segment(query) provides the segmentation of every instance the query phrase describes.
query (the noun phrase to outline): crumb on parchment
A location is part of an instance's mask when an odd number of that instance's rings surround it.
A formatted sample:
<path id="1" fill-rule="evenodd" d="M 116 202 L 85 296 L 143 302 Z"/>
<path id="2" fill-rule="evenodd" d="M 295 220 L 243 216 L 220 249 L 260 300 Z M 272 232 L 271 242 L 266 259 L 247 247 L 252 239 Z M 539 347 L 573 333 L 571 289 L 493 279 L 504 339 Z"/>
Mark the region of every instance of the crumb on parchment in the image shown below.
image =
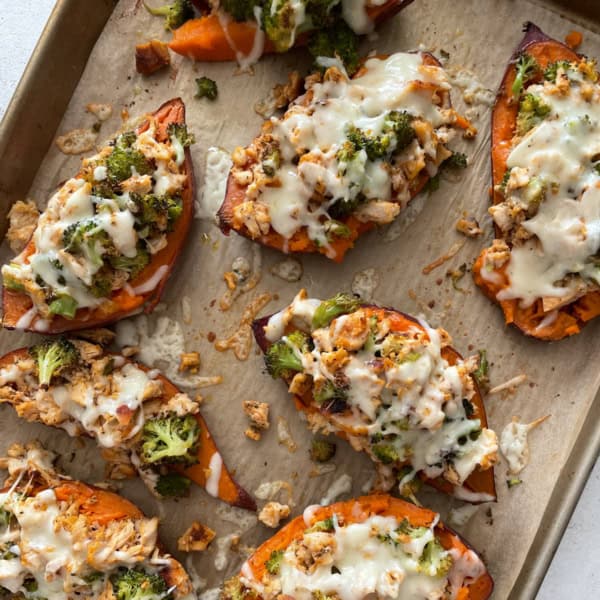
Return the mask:
<path id="1" fill-rule="evenodd" d="M 215 537 L 215 531 L 195 520 L 191 525 L 178 540 L 177 543 L 178 550 L 185 552 L 200 551 L 206 550 Z"/>
<path id="2" fill-rule="evenodd" d="M 290 514 L 290 507 L 285 504 L 281 504 L 275 501 L 271 501 L 266 504 L 259 513 L 258 518 L 265 526 L 272 528 L 276 528 L 280 524 L 281 520 L 286 519 Z"/>

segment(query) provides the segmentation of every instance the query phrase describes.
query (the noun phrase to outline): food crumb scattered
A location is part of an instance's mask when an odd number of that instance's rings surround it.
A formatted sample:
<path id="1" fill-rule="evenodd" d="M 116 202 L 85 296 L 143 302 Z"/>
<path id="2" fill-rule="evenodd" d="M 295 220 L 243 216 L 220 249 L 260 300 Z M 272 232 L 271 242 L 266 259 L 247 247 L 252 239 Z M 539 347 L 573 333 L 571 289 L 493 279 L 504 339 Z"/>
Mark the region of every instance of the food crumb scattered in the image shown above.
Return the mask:
<path id="1" fill-rule="evenodd" d="M 258 516 L 259 521 L 268 527 L 272 528 L 276 528 L 283 519 L 287 518 L 290 514 L 290 506 L 274 501 L 269 502 L 263 507 Z"/>
<path id="2" fill-rule="evenodd" d="M 205 551 L 215 537 L 215 531 L 195 520 L 191 525 L 178 540 L 177 543 L 178 550 L 185 552 L 200 551 Z"/>
<path id="3" fill-rule="evenodd" d="M 336 444 L 327 440 L 317 439 L 312 439 L 311 446 L 309 453 L 311 460 L 315 462 L 322 463 L 329 461 L 336 453 Z"/>
<path id="4" fill-rule="evenodd" d="M 465 275 L 467 271 L 467 264 L 463 262 L 458 268 L 454 269 L 448 269 L 446 273 L 446 277 L 450 278 L 454 289 L 461 292 L 466 292 L 466 290 L 458 285 L 458 283 Z"/>
<path id="5" fill-rule="evenodd" d="M 303 272 L 303 267 L 301 262 L 294 258 L 287 258 L 277 263 L 271 267 L 270 272 L 275 276 L 287 282 L 297 282 L 302 278 Z"/>
<path id="6" fill-rule="evenodd" d="M 512 378 L 507 381 L 493 387 L 487 391 L 489 395 L 497 394 L 506 390 L 513 391 L 519 385 L 523 383 L 527 380 L 527 374 L 521 374 Z"/>
<path id="7" fill-rule="evenodd" d="M 243 400 L 243 409 L 245 413 L 250 419 L 255 428 L 264 430 L 268 429 L 270 425 L 269 418 L 269 404 L 266 402 L 260 402 L 252 400 Z"/>
<path id="8" fill-rule="evenodd" d="M 483 231 L 479 225 L 478 221 L 473 217 L 465 217 L 459 219 L 456 224 L 456 230 L 460 233 L 470 238 L 474 238 L 478 237 L 482 235 Z"/>
<path id="9" fill-rule="evenodd" d="M 380 282 L 379 274 L 375 268 L 368 268 L 356 273 L 353 278 L 351 286 L 351 292 L 367 303 L 372 300 L 374 296 L 374 293 Z"/>
<path id="10" fill-rule="evenodd" d="M 143 75 L 150 75 L 160 70 L 169 66 L 171 62 L 167 43 L 154 39 L 144 43 L 136 45 L 135 50 L 135 55 L 136 71 Z"/>
<path id="11" fill-rule="evenodd" d="M 92 114 L 97 117 L 99 121 L 105 121 L 111 117 L 113 110 L 112 105 L 108 103 L 88 103 L 86 106 L 86 111 Z"/>
<path id="12" fill-rule="evenodd" d="M 260 430 L 254 426 L 249 426 L 244 432 L 245 436 L 254 441 L 260 441 L 262 435 Z"/>
<path id="13" fill-rule="evenodd" d="M 422 269 L 422 273 L 426 275 L 428 274 L 455 256 L 461 250 L 465 243 L 465 240 L 460 242 L 455 242 L 447 252 L 427 265 Z"/>
<path id="14" fill-rule="evenodd" d="M 287 420 L 283 417 L 279 416 L 278 419 L 277 428 L 278 440 L 279 444 L 283 445 L 287 448 L 290 453 L 296 452 L 298 447 L 291 434 Z"/>
<path id="15" fill-rule="evenodd" d="M 11 250 L 16 253 L 20 253 L 25 247 L 29 241 L 36 227 L 40 214 L 38 209 L 34 202 L 29 199 L 24 201 L 18 201 L 13 204 L 8 214 L 9 224 L 9 228 L 6 236 L 8 240 Z"/>
<path id="16" fill-rule="evenodd" d="M 581 32 L 575 30 L 571 30 L 565 37 L 565 44 L 571 48 L 571 49 L 575 50 L 582 44 L 583 40 L 583 36 Z"/>
<path id="17" fill-rule="evenodd" d="M 500 438 L 500 449 L 508 464 L 508 472 L 512 475 L 516 475 L 522 471 L 528 463 L 530 454 L 528 443 L 528 433 L 549 418 L 551 415 L 546 415 L 527 424 L 519 422 L 519 418 L 514 416 L 511 421 L 502 431 Z"/>
<path id="18" fill-rule="evenodd" d="M 200 366 L 200 355 L 196 350 L 191 352 L 185 352 L 180 354 L 180 358 L 179 371 L 182 372 L 198 373 Z"/>
<path id="19" fill-rule="evenodd" d="M 98 134 L 91 129 L 79 128 L 70 131 L 63 135 L 57 137 L 55 142 L 61 152 L 67 155 L 75 155 L 90 151 L 94 148 Z"/>

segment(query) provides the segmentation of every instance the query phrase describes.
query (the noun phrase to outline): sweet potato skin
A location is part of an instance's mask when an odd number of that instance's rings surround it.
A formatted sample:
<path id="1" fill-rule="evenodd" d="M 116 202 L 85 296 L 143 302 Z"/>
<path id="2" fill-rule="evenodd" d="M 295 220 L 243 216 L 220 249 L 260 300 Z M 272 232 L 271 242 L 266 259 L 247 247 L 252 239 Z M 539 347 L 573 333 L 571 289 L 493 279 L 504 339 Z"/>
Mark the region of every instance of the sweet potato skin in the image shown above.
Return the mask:
<path id="1" fill-rule="evenodd" d="M 336 263 L 341 263 L 347 251 L 353 247 L 356 240 L 363 234 L 373 229 L 376 225 L 371 222 L 361 222 L 352 215 L 338 220 L 348 227 L 350 234 L 346 237 L 337 239 L 329 245 L 329 249 L 319 246 L 310 239 L 305 229 L 300 229 L 288 240 L 271 228 L 267 234 L 253 238 L 245 228 L 236 229 L 233 224 L 233 212 L 236 207 L 245 201 L 246 193 L 246 187 L 238 184 L 230 173 L 227 183 L 225 198 L 217 214 L 218 221 L 222 232 L 227 235 L 231 230 L 264 246 L 288 253 L 316 253 L 325 254 Z M 411 200 L 421 192 L 429 180 L 428 172 L 422 171 L 411 184 Z M 421 52 L 424 64 L 435 66 L 441 66 L 438 60 L 431 54 L 427 52 Z M 444 92 L 442 100 L 444 106 L 451 108 L 450 94 Z M 354 77 L 362 73 L 360 69 Z M 386 58 L 382 54 L 379 58 Z"/>
<path id="2" fill-rule="evenodd" d="M 485 494 L 489 496 L 495 501 L 497 497 L 495 483 L 494 471 L 493 467 L 484 471 L 476 470 L 464 482 L 464 487 L 475 494 Z M 411 316 L 391 308 L 384 308 L 367 304 L 362 307 L 367 308 L 373 314 L 384 314 L 392 319 L 392 331 L 404 331 L 410 327 L 422 327 L 418 320 Z M 264 329 L 271 315 L 253 321 L 252 327 L 254 336 L 261 351 L 265 353 L 270 345 L 265 335 Z M 475 409 L 472 418 L 480 420 L 482 427 L 487 427 L 487 418 L 482 395 L 476 380 L 473 378 L 475 394 L 472 401 Z M 305 397 L 294 395 L 294 401 L 297 409 L 306 413 L 320 412 L 312 401 L 312 394 Z M 442 492 L 452 495 L 453 487 L 449 482 L 440 477 L 435 479 L 429 479 L 419 473 L 420 478 L 428 484 Z M 442 350 L 442 355 L 451 365 L 463 357 L 453 347 L 447 347 Z M 335 432 L 340 438 L 346 439 L 344 432 Z"/>
<path id="3" fill-rule="evenodd" d="M 188 468 L 183 468 L 178 465 L 170 465 L 169 468 L 183 474 L 201 487 L 206 487 L 207 477 L 212 456 L 219 451 L 206 423 L 201 414 L 197 413 L 195 417 L 200 427 L 201 433 L 200 443 L 198 451 L 198 463 Z M 254 511 L 256 510 L 256 504 L 254 500 L 234 479 L 224 462 L 220 474 L 218 489 L 218 498 L 234 506 Z M 0 370 L 18 361 L 29 357 L 28 347 L 9 352 L 0 358 Z M 166 402 L 180 391 L 171 381 L 161 374 L 156 377 L 162 382 L 164 390 L 162 400 Z M 138 368 L 147 372 L 151 370 L 147 367 L 121 356 L 128 363 L 133 364 Z"/>
<path id="4" fill-rule="evenodd" d="M 239 22 L 231 21 L 227 26 L 227 32 L 236 49 L 230 44 L 217 15 L 213 14 L 190 20 L 174 31 L 169 47 L 172 51 L 197 61 L 211 62 L 232 61 L 237 59 L 236 50 L 244 55 L 248 55 L 252 50 L 257 28 L 254 22 Z M 367 12 L 376 25 L 392 17 L 414 1 L 412 0 L 388 0 L 380 6 L 367 7 Z M 270 40 L 266 39 L 262 54 L 270 54 L 276 51 Z M 309 37 L 305 34 L 300 34 L 293 46 L 304 46 L 307 42 Z"/>
<path id="5" fill-rule="evenodd" d="M 314 523 L 336 515 L 343 517 L 345 523 L 360 523 L 374 515 L 394 517 L 398 520 L 407 519 L 414 526 L 430 526 L 435 517 L 435 513 L 427 509 L 419 507 L 388 495 L 365 496 L 319 508 L 313 512 L 308 523 L 302 515 L 294 519 L 268 540 L 261 545 L 249 559 L 247 563 L 256 580 L 260 581 L 266 572 L 265 563 L 270 557 L 273 551 L 285 549 L 295 540 L 301 538 L 305 529 Z M 460 590 L 458 597 L 462 600 L 486 600 L 493 591 L 493 581 L 487 570 L 477 580 Z M 473 549 L 455 532 L 440 522 L 434 527 L 444 549 L 456 548 L 461 554 Z"/>
<path id="6" fill-rule="evenodd" d="M 111 297 L 112 303 L 106 308 L 78 310 L 74 319 L 67 319 L 56 315 L 41 331 L 45 334 L 56 334 L 106 325 L 141 311 L 150 313 L 159 301 L 170 274 L 183 247 L 193 218 L 195 191 L 195 184 L 191 154 L 186 147 L 184 163 L 187 177 L 182 193 L 183 206 L 181 215 L 174 228 L 167 236 L 167 245 L 154 256 L 152 260 L 135 279 L 130 282 L 132 288 L 139 286 L 152 278 L 160 267 L 165 266 L 167 270 L 153 290 L 142 294 L 131 296 L 124 290 L 120 290 Z M 16 329 L 20 318 L 32 307 L 31 299 L 26 294 L 10 291 L 3 287 L 2 294 L 3 313 L 2 324 L 6 329 Z M 166 102 L 152 114 L 158 122 L 158 135 L 166 139 L 168 124 L 185 122 L 185 105 L 179 97 Z M 23 330 L 28 331 L 39 331 L 35 324 L 41 319 L 37 316 Z M 26 255 L 33 253 L 34 246 L 31 240 L 24 251 Z M 143 132 L 148 126 L 147 122 L 140 126 L 139 131 Z"/>
<path id="7" fill-rule="evenodd" d="M 525 24 L 525 36 L 513 54 L 501 81 L 492 113 L 491 160 L 494 205 L 503 201 L 502 195 L 494 188 L 501 182 L 505 172 L 507 159 L 510 152 L 510 143 L 514 134 L 519 105 L 512 100 L 512 86 L 515 76 L 515 63 L 521 53 L 526 52 L 534 57 L 543 69 L 549 63 L 561 60 L 575 61 L 582 57 L 564 44 L 551 38 L 531 22 Z M 496 271 L 497 282 L 481 276 L 484 265 L 484 252 L 475 261 L 472 271 L 475 282 L 492 301 L 499 303 L 504 313 L 506 323 L 514 325 L 527 335 L 542 340 L 550 341 L 557 340 L 579 333 L 586 323 L 600 314 L 600 292 L 592 291 L 570 304 L 558 309 L 557 317 L 553 323 L 543 326 L 542 321 L 546 315 L 543 311 L 541 298 L 528 308 L 521 307 L 518 300 L 510 300 L 498 301 L 496 297 L 499 291 L 509 284 L 505 265 Z M 501 239 L 501 231 L 495 226 L 496 237 Z"/>

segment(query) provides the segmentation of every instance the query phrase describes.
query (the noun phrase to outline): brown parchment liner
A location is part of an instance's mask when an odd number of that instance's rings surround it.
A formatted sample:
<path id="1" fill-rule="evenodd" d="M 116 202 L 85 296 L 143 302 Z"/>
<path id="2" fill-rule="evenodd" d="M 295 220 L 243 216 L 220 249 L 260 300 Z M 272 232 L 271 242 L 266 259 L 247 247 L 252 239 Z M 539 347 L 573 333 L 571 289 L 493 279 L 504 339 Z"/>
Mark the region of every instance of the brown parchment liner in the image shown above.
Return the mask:
<path id="1" fill-rule="evenodd" d="M 340 266 L 319 257 L 303 257 L 304 276 L 298 283 L 287 283 L 271 275 L 268 268 L 284 257 L 272 250 L 262 250 L 262 278 L 256 289 L 238 299 L 227 313 L 219 311 L 218 300 L 226 289 L 221 275 L 238 255 L 252 259 L 252 243 L 235 235 L 225 238 L 213 224 L 195 219 L 188 243 L 164 295 L 168 316 L 183 322 L 181 298 L 192 298 L 193 321 L 185 326 L 188 350 L 200 350 L 204 374 L 223 374 L 225 383 L 202 391 L 208 401 L 201 407 L 224 456 L 240 483 L 252 493 L 263 481 L 286 480 L 293 485 L 294 516 L 323 497 L 333 481 L 346 472 L 351 475 L 356 496 L 372 474 L 371 462 L 339 441 L 335 472 L 313 478 L 307 452 L 311 438 L 281 382 L 269 379 L 257 348 L 244 363 L 236 360 L 231 352 L 218 353 L 207 339 L 209 331 L 224 339 L 234 331 L 246 304 L 264 290 L 280 296 L 264 309 L 264 315 L 288 303 L 300 287 L 306 287 L 311 295 L 324 298 L 350 288 L 355 272 L 375 267 L 380 279 L 373 300 L 413 314 L 423 313 L 431 324 L 445 326 L 462 355 L 487 347 L 493 385 L 525 372 L 529 379 L 512 394 L 487 398 L 489 424 L 499 432 L 515 413 L 527 422 L 549 412 L 553 416 L 530 436 L 531 462 L 522 475 L 524 483 L 508 491 L 504 463 L 496 469 L 499 502 L 491 506 L 493 525 L 484 505 L 460 532 L 483 554 L 496 583 L 494 599 L 509 598 L 554 490 L 567 484 L 559 475 L 576 442 L 600 383 L 596 357 L 600 348 L 599 323 L 591 323 L 578 337 L 551 344 L 529 339 L 504 325 L 501 312 L 476 290 L 467 275 L 460 283 L 467 293 L 454 290 L 445 270 L 473 260 L 491 237 L 491 222 L 487 215 L 489 178 L 489 123 L 491 107 L 478 104 L 469 113 L 480 130 L 475 142 L 456 144 L 470 156 L 471 166 L 459 177 L 444 178 L 438 191 L 416 201 L 424 206 L 413 223 L 372 232 L 361 239 Z M 274 84 L 285 80 L 288 70 L 309 64 L 302 51 L 263 59 L 251 75 L 237 75 L 233 64 L 194 64 L 173 54 L 173 69 L 146 79 L 134 71 L 133 45 L 153 37 L 168 38 L 160 19 L 151 18 L 136 0 L 121 0 L 101 35 L 59 128 L 60 133 L 95 122 L 84 109 L 88 102 L 112 102 L 114 116 L 102 126 L 99 142 L 121 126 L 120 109 L 127 108 L 132 116 L 152 111 L 165 100 L 180 95 L 186 103 L 188 123 L 198 142 L 193 148 L 198 189 L 202 188 L 205 151 L 210 146 L 233 147 L 247 144 L 258 131 L 262 120 L 253 111 L 254 102 L 263 99 Z M 420 48 L 450 53 L 449 66 L 470 68 L 487 89 L 496 89 L 510 54 L 521 38 L 521 23 L 530 19 L 550 35 L 561 40 L 574 26 L 563 13 L 530 1 L 470 0 L 418 0 L 381 29 L 377 39 L 363 42 L 363 51 L 390 52 Z M 177 537 L 197 518 L 223 536 L 240 531 L 237 515 L 222 516 L 230 510 L 197 487 L 188 500 L 156 502 L 137 481 L 123 483 L 122 492 L 149 513 L 162 516 L 161 535 L 169 549 L 175 551 Z M 66 434 L 20 421 L 9 406 L 0 408 L 0 451 L 13 441 L 37 438 L 61 454 L 61 466 L 70 474 L 94 483 L 103 479 L 103 463 L 93 443 L 70 439 Z M 66 157 L 53 146 L 42 162 L 29 196 L 43 204 L 57 185 L 79 169 L 79 157 Z M 486 239 L 468 240 L 456 257 L 426 276 L 420 270 L 461 240 L 453 226 L 464 210 L 485 225 Z M 225 569 L 215 570 L 216 542 L 210 549 L 190 559 L 209 590 L 236 571 L 244 558 L 238 553 L 228 553 Z M 245 398 L 271 402 L 271 427 L 258 443 L 243 437 L 248 421 L 240 406 Z M 214 103 L 193 98 L 196 77 L 204 75 L 218 80 L 219 100 Z M 299 449 L 293 454 L 277 443 L 277 417 L 285 417 Z M 461 503 L 428 491 L 419 495 L 422 502 L 447 516 L 449 508 Z M 4 331 L 0 332 L 1 352 L 24 345 L 34 337 Z M 246 531 L 241 543 L 255 547 L 272 533 L 259 524 Z M 600 58 L 600 35 L 584 29 L 583 53 Z M 466 110 L 458 88 L 452 98 L 459 109 Z M 9 260 L 10 252 L 4 243 L 0 259 Z"/>

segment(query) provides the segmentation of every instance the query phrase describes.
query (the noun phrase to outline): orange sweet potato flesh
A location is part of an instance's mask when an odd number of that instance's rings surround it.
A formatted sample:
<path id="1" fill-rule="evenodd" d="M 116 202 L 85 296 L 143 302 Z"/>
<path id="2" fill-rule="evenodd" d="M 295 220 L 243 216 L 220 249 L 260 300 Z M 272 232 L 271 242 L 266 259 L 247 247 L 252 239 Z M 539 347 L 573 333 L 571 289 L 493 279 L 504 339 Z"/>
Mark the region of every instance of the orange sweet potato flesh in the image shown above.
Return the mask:
<path id="1" fill-rule="evenodd" d="M 302 515 L 294 519 L 258 548 L 248 560 L 248 565 L 257 581 L 261 581 L 266 572 L 265 563 L 270 557 L 273 551 L 286 549 L 293 541 L 302 538 L 304 531 L 314 523 L 336 515 L 346 524 L 362 522 L 373 516 L 395 517 L 398 521 L 406 519 L 414 526 L 430 526 L 436 514 L 427 509 L 419 507 L 388 495 L 369 495 L 319 508 L 312 513 L 308 524 Z M 456 596 L 462 600 L 485 600 L 491 595 L 493 588 L 493 581 L 487 570 L 478 579 L 462 588 Z M 442 523 L 438 523 L 434 528 L 442 546 L 447 550 L 454 548 L 463 554 L 472 549 L 461 537 Z"/>
<path id="2" fill-rule="evenodd" d="M 187 178 L 182 191 L 182 212 L 172 231 L 167 234 L 167 245 L 152 257 L 150 262 L 130 284 L 132 290 L 150 280 L 161 267 L 168 267 L 157 285 L 149 292 L 131 295 L 123 289 L 114 292 L 109 302 L 95 309 L 79 309 L 72 320 L 56 315 L 43 330 L 43 334 L 54 334 L 105 325 L 119 320 L 142 310 L 149 313 L 159 301 L 165 285 L 185 242 L 193 216 L 195 185 L 190 150 L 186 147 L 185 152 L 184 168 Z M 2 295 L 3 313 L 2 325 L 6 328 L 13 329 L 18 328 L 19 319 L 32 307 L 32 301 L 28 295 L 3 289 Z M 185 123 L 185 105 L 179 97 L 165 103 L 152 115 L 157 121 L 159 139 L 164 140 L 168 138 L 167 128 L 171 123 Z M 35 250 L 34 242 L 31 240 L 23 252 L 25 257 L 32 254 Z M 36 331 L 36 323 L 41 318 L 37 316 L 23 330 Z M 138 127 L 140 133 L 148 128 L 147 122 Z"/>
<path id="3" fill-rule="evenodd" d="M 472 269 L 475 282 L 489 298 L 501 305 L 507 324 L 513 324 L 527 335 L 544 340 L 557 340 L 579 333 L 584 324 L 600 314 L 600 292 L 596 291 L 590 292 L 573 302 L 558 309 L 556 319 L 550 324 L 541 323 L 547 315 L 543 310 L 541 299 L 536 300 L 530 307 L 522 308 L 518 299 L 498 301 L 496 297 L 499 291 L 508 286 L 508 278 L 506 274 L 507 263 L 495 271 L 499 280 L 492 281 L 483 277 L 481 273 L 484 266 L 484 253 L 478 257 Z M 527 23 L 525 36 L 508 66 L 501 83 L 492 114 L 491 153 L 493 186 L 500 184 L 504 175 L 514 133 L 518 111 L 518 103 L 512 100 L 512 87 L 516 72 L 514 62 L 520 53 L 526 52 L 536 59 L 543 70 L 550 63 L 562 60 L 571 61 L 579 60 L 580 56 L 563 43 L 550 38 L 532 23 Z M 493 200 L 494 204 L 502 202 L 503 198 L 501 193 L 494 191 Z M 501 231 L 496 227 L 496 237 L 501 238 Z"/>
<path id="4" fill-rule="evenodd" d="M 463 487 L 475 494 L 484 494 L 489 497 L 480 501 L 495 500 L 497 496 L 495 485 L 494 471 L 493 467 L 485 470 L 476 469 L 463 483 Z M 391 320 L 391 331 L 402 332 L 414 327 L 423 328 L 417 320 L 410 316 L 395 310 L 373 306 L 364 306 L 363 309 L 370 315 L 382 317 L 384 315 Z M 482 396 L 476 381 L 473 379 L 475 393 L 471 401 L 474 408 L 473 414 L 470 418 L 479 419 L 482 427 L 487 427 L 487 419 Z M 304 396 L 294 395 L 295 404 L 297 409 L 308 414 L 321 412 L 315 403 L 310 392 Z M 269 317 L 264 317 L 254 322 L 253 331 L 258 344 L 264 353 L 270 344 L 264 333 L 264 327 L 268 321 Z M 455 489 L 453 485 L 441 477 L 434 479 L 427 478 L 423 474 L 419 474 L 420 478 L 428 484 L 442 492 L 452 495 Z M 442 356 L 451 365 L 455 364 L 462 357 L 456 350 L 451 347 L 442 348 Z M 335 434 L 344 439 L 348 438 L 344 431 L 340 431 Z"/>
<path id="5" fill-rule="evenodd" d="M 215 62 L 237 60 L 236 51 L 245 56 L 249 55 L 253 48 L 257 31 L 257 25 L 255 21 L 243 22 L 230 21 L 226 26 L 226 33 L 222 23 L 216 13 L 206 16 L 189 20 L 173 32 L 173 37 L 169 45 L 170 49 L 179 54 L 198 61 Z M 367 12 L 372 20 L 377 24 L 391 17 L 411 3 L 414 0 L 389 0 L 380 6 L 367 7 Z M 262 54 L 275 53 L 275 47 L 266 36 Z M 301 46 L 306 44 L 308 39 L 307 34 L 301 34 L 296 41 L 295 46 Z"/>
<path id="6" fill-rule="evenodd" d="M 206 488 L 207 474 L 209 472 L 211 459 L 215 453 L 220 453 L 205 421 L 198 412 L 195 417 L 200 427 L 200 444 L 198 452 L 198 463 L 188 468 L 183 468 L 178 465 L 170 465 L 171 469 L 184 475 L 200 486 Z M 234 479 L 227 466 L 223 463 L 220 473 L 218 485 L 218 497 L 229 504 L 254 511 L 256 507 L 255 501 Z M 0 370 L 18 361 L 29 357 L 28 348 L 21 348 L 0 357 Z M 166 402 L 180 391 L 176 386 L 160 373 L 157 377 L 163 384 L 164 394 L 162 399 Z M 126 362 L 133 363 L 137 367 L 145 371 L 151 370 L 141 364 L 125 359 Z M 133 412 L 123 418 L 133 418 Z"/>
<path id="7" fill-rule="evenodd" d="M 233 212 L 235 208 L 246 200 L 246 187 L 238 184 L 230 174 L 228 179 L 225 198 L 218 212 L 219 223 L 223 233 L 227 234 L 232 230 L 261 244 L 288 253 L 318 253 L 325 254 L 336 263 L 341 263 L 347 251 L 353 247 L 357 238 L 376 226 L 371 222 L 361 222 L 353 216 L 338 219 L 348 227 L 350 234 L 344 238 L 337 238 L 329 244 L 329 248 L 319 246 L 309 238 L 306 228 L 300 229 L 288 240 L 271 228 L 269 232 L 253 239 L 245 227 L 235 228 L 233 221 Z M 410 194 L 412 199 L 422 190 L 430 178 L 424 169 L 410 184 Z M 440 66 L 439 61 L 432 55 L 428 53 L 422 53 L 423 63 L 427 65 Z M 448 94 L 443 94 L 443 103 L 450 106 L 450 99 Z M 457 126 L 466 128 L 471 124 L 457 120 Z M 439 91 L 431 90 L 439 96 Z M 355 76 L 362 74 L 360 69 Z"/>

